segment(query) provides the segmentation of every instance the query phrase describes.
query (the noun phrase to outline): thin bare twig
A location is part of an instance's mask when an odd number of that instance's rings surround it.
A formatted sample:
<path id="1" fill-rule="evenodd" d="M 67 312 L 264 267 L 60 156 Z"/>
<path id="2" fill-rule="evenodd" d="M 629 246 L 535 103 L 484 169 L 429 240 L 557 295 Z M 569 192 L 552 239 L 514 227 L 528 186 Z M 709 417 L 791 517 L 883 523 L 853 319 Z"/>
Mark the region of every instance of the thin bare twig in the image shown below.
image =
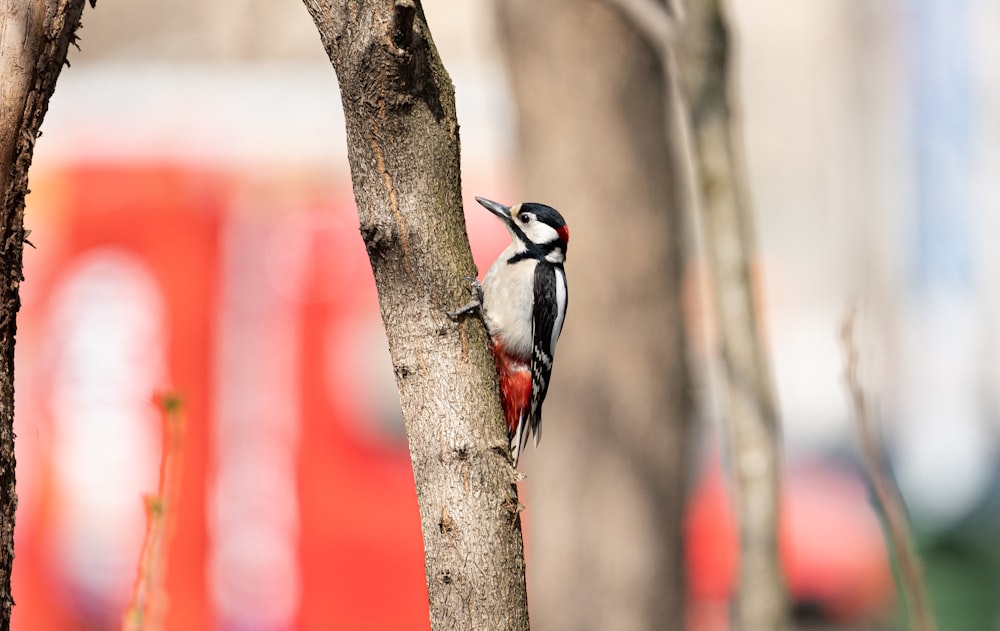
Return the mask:
<path id="1" fill-rule="evenodd" d="M 921 566 L 910 535 L 905 508 L 887 469 L 879 420 L 860 382 L 858 375 L 859 353 L 855 339 L 855 326 L 857 318 L 857 306 L 850 306 L 845 313 L 840 332 L 845 355 L 845 381 L 850 397 L 855 417 L 859 448 L 863 465 L 874 491 L 878 509 L 885 517 L 888 530 L 886 534 L 899 568 L 900 587 L 906 605 L 911 628 L 917 631 L 935 631 L 935 624 L 925 591 Z"/>
<path id="2" fill-rule="evenodd" d="M 156 631 L 162 628 L 166 605 L 166 596 L 163 584 L 166 576 L 167 561 L 179 497 L 183 458 L 184 425 L 181 400 L 176 394 L 167 393 L 155 397 L 162 416 L 162 442 L 159 478 L 157 493 L 144 496 L 147 521 L 146 531 L 130 602 L 123 619 L 122 631 Z"/>

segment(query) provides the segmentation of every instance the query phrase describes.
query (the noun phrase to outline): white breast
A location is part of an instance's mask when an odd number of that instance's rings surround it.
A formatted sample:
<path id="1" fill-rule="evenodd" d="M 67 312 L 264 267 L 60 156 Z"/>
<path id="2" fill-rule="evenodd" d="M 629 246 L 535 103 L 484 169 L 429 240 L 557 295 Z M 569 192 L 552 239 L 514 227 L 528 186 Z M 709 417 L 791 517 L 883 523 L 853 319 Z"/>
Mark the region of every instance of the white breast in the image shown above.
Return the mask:
<path id="1" fill-rule="evenodd" d="M 491 335 L 500 338 L 506 350 L 511 354 L 526 359 L 530 358 L 533 344 L 532 335 L 532 319 L 534 276 L 536 261 L 527 258 L 510 266 L 506 261 L 516 253 L 515 245 L 511 244 L 498 258 L 490 268 L 483 282 L 484 299 L 483 303 L 484 318 Z"/>

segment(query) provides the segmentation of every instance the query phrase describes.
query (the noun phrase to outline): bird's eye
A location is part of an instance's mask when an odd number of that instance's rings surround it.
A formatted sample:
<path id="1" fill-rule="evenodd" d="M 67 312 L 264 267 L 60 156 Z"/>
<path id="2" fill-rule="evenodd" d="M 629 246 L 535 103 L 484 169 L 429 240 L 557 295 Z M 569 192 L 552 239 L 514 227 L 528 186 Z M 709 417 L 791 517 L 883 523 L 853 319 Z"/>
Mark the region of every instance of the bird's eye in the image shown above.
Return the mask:
<path id="1" fill-rule="evenodd" d="M 531 215 L 526 213 L 521 213 L 523 214 L 519 214 L 519 220 L 523 223 L 528 223 L 531 219 Z"/>

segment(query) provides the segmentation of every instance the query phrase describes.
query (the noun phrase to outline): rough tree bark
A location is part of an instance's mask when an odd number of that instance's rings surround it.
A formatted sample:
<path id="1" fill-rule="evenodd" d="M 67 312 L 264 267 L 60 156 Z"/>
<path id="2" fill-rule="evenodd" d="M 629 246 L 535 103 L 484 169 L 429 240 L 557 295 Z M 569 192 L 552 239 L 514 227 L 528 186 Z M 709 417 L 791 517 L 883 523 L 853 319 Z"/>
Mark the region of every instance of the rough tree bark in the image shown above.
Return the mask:
<path id="1" fill-rule="evenodd" d="M 466 235 L 460 188 L 459 138 L 452 83 L 440 60 L 419 3 L 412 0 L 305 0 L 339 80 L 347 129 L 349 159 L 362 234 L 373 269 L 406 424 L 423 530 L 432 629 L 527 630 L 528 621 L 518 497 L 500 412 L 498 386 L 484 326 L 477 318 L 454 323 L 442 313 L 467 301 L 462 278 L 477 275 Z"/>
<path id="2" fill-rule="evenodd" d="M 529 450 L 523 460 L 528 474 L 532 622 L 536 628 L 568 631 L 666 629 L 683 628 L 684 596 L 681 526 L 693 404 L 682 329 L 681 292 L 684 232 L 672 153 L 664 140 L 663 81 L 655 53 L 606 3 L 582 0 L 502 0 L 497 2 L 502 40 L 518 114 L 520 198 L 546 202 L 560 209 L 573 229 L 567 265 L 571 300 L 545 411 L 545 438 L 538 451 Z"/>
<path id="3" fill-rule="evenodd" d="M 0 630 L 8 631 L 13 603 L 10 580 L 14 555 L 14 529 L 16 505 L 14 434 L 14 357 L 17 313 L 20 307 L 19 286 L 22 279 L 22 255 L 25 238 L 24 219 L 25 197 L 28 193 L 28 172 L 36 139 L 57 79 L 66 59 L 69 44 L 74 41 L 84 6 L 84 0 L 9 0 L 0 5 L 0 184 L 3 197 L 0 212 L 0 266 L 0 357 L 3 363 L 0 367 Z"/>

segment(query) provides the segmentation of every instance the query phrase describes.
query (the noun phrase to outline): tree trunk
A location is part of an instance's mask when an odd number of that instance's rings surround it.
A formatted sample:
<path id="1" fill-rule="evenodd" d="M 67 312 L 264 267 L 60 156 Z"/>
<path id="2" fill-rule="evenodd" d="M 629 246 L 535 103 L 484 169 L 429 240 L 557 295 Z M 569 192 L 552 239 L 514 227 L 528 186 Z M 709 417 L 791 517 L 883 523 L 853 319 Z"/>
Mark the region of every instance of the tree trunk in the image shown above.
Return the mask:
<path id="1" fill-rule="evenodd" d="M 681 291 L 684 233 L 682 189 L 675 184 L 678 171 L 665 140 L 663 77 L 655 52 L 604 3 L 587 0 L 504 0 L 498 3 L 503 43 L 519 118 L 519 168 L 523 198 L 549 203 L 561 210 L 572 228 L 573 240 L 567 263 L 570 292 L 569 314 L 556 358 L 546 415 L 545 439 L 538 451 L 529 451 L 523 459 L 529 475 L 532 618 L 536 628 L 579 631 L 684 628 L 682 520 L 693 403 L 682 328 Z"/>
<path id="2" fill-rule="evenodd" d="M 726 418 L 733 472 L 735 503 L 740 535 L 740 578 L 733 616 L 735 628 L 744 631 L 779 631 L 787 627 L 787 605 L 778 551 L 781 445 L 781 428 L 771 380 L 771 372 L 753 289 L 752 261 L 756 253 L 753 214 L 745 183 L 746 173 L 732 96 L 730 32 L 720 0 L 692 0 L 679 48 L 683 89 L 690 107 L 694 159 L 699 187 L 705 249 L 711 269 L 727 401 Z"/>
<path id="3" fill-rule="evenodd" d="M 409 0 L 386 2 L 367 0 L 305 0 L 338 77 L 346 121 L 349 157 L 362 234 L 373 269 L 406 424 L 421 516 L 432 629 L 526 630 L 528 623 L 518 497 L 500 410 L 497 380 L 482 321 L 472 318 L 454 324 L 443 312 L 467 301 L 463 278 L 477 275 L 466 235 L 461 196 L 458 128 L 452 83 L 438 56 L 419 3 Z"/>
<path id="4" fill-rule="evenodd" d="M 0 184 L 3 196 L 0 224 L 0 355 L 3 363 L 0 369 L 0 631 L 9 630 L 12 604 L 11 575 L 14 552 L 14 529 L 16 505 L 14 434 L 14 357 L 17 313 L 20 307 L 19 286 L 22 279 L 22 256 L 25 237 L 24 222 L 25 197 L 28 193 L 28 172 L 35 142 L 69 46 L 79 25 L 84 5 L 83 0 L 7 0 L 0 8 Z"/>

